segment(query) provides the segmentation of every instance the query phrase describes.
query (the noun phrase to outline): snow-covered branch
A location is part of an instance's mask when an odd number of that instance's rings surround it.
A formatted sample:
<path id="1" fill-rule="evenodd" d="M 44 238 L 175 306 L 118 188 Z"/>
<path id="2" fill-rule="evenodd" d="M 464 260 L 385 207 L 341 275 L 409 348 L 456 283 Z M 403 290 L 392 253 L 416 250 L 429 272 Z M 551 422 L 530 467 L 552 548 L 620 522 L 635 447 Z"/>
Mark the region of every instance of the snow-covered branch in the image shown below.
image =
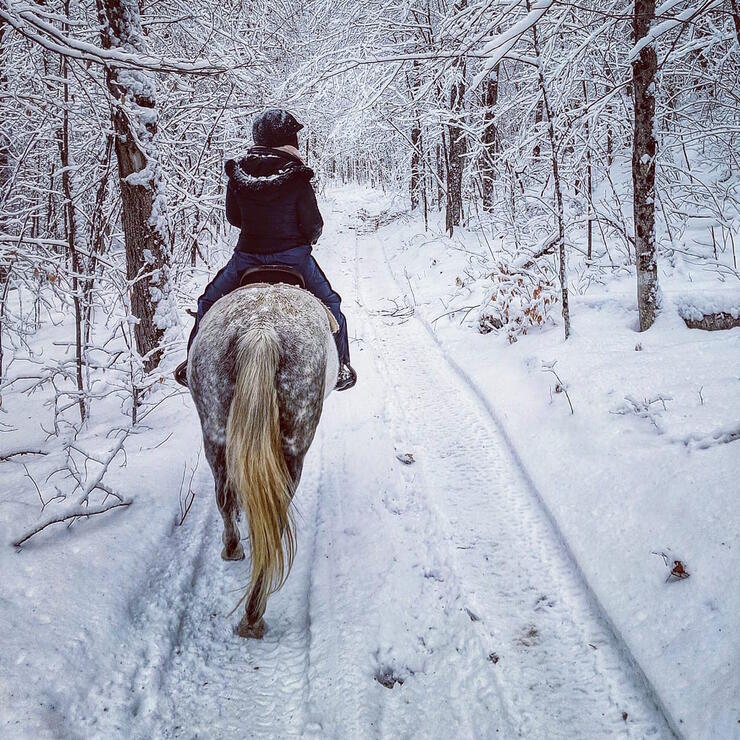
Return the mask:
<path id="1" fill-rule="evenodd" d="M 108 49 L 75 38 L 62 32 L 52 24 L 39 17 L 34 6 L 12 0 L 5 0 L 4 6 L 0 6 L 0 17 L 16 30 L 30 40 L 36 42 L 45 49 L 63 56 L 107 66 L 112 64 L 123 69 L 142 69 L 156 72 L 195 75 L 206 75 L 221 74 L 228 68 L 222 64 L 214 64 L 205 60 L 188 61 L 139 53 L 133 53 L 114 48 Z"/>

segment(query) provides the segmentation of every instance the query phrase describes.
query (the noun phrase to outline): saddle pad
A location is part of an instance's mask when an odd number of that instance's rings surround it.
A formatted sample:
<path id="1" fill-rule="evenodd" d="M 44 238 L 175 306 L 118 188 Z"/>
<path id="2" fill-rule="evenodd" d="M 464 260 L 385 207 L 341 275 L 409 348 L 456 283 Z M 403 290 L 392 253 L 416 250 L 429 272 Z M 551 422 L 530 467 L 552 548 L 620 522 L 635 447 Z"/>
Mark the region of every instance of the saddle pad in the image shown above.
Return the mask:
<path id="1" fill-rule="evenodd" d="M 332 334 L 336 334 L 339 330 L 339 325 L 336 319 L 327 306 L 322 302 L 320 303 L 324 308 L 326 312 L 328 317 L 330 330 Z"/>

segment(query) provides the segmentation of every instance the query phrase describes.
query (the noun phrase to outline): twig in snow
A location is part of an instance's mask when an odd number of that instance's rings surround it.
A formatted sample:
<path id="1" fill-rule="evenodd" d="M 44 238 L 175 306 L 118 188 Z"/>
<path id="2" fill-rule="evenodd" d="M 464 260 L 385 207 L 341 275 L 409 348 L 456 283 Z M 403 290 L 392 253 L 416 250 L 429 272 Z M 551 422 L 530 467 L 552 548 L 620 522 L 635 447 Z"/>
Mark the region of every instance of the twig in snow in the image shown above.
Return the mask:
<path id="1" fill-rule="evenodd" d="M 130 499 L 118 501 L 104 506 L 80 508 L 47 520 L 38 525 L 13 542 L 13 546 L 19 548 L 32 537 L 44 530 L 50 525 L 83 517 L 87 517 L 106 512 L 119 507 L 127 507 L 134 502 Z"/>
<path id="2" fill-rule="evenodd" d="M 201 451 L 199 450 L 195 464 L 192 468 L 188 485 L 188 489 L 183 497 L 183 486 L 187 470 L 187 466 L 184 467 L 181 481 L 179 494 L 180 510 L 181 515 L 179 520 L 176 525 L 181 527 L 185 519 L 191 508 L 195 498 L 195 492 L 192 486 L 194 476 L 199 466 L 200 461 Z"/>
<path id="3" fill-rule="evenodd" d="M 620 415 L 633 414 L 641 418 L 649 419 L 660 435 L 664 433 L 662 425 L 658 423 L 659 419 L 660 411 L 656 411 L 652 408 L 653 404 L 660 403 L 664 411 L 667 410 L 666 402 L 674 400 L 672 396 L 667 394 L 658 394 L 651 398 L 638 399 L 630 395 L 624 397 L 625 401 L 609 413 L 619 414 Z"/>
<path id="4" fill-rule="evenodd" d="M 11 451 L 0 455 L 0 462 L 7 461 L 14 457 L 28 455 L 47 455 L 48 451 L 41 449 L 36 448 L 34 449 L 24 449 Z"/>
<path id="5" fill-rule="evenodd" d="M 395 299 L 385 299 L 394 305 L 394 309 L 380 309 L 375 312 L 379 315 L 399 319 L 399 323 L 406 323 L 414 314 L 414 307 L 409 305 L 405 300 L 403 306 Z"/>
<path id="6" fill-rule="evenodd" d="M 33 477 L 30 473 L 26 464 L 22 463 L 26 475 L 32 483 L 35 488 L 43 509 L 46 505 L 47 502 L 44 501 L 41 491 L 38 485 Z"/>
<path id="7" fill-rule="evenodd" d="M 417 304 L 417 303 L 413 289 L 410 279 L 410 278 L 405 267 L 404 268 L 404 275 L 409 287 L 411 293 L 414 306 L 418 305 Z"/>
<path id="8" fill-rule="evenodd" d="M 556 377 L 557 383 L 555 387 L 555 393 L 564 393 L 570 406 L 571 414 L 574 415 L 574 408 L 565 384 L 555 370 L 554 367 L 557 361 L 549 363 L 542 362 L 542 371 L 551 373 Z"/>
<path id="9" fill-rule="evenodd" d="M 155 445 L 151 447 L 139 447 L 140 451 L 146 450 L 150 451 L 158 448 L 164 444 L 173 436 L 174 432 L 171 432 L 159 442 Z"/>
<path id="10" fill-rule="evenodd" d="M 474 305 L 472 306 L 463 306 L 451 310 L 439 315 L 432 320 L 431 323 L 433 325 L 442 318 L 449 316 L 453 316 L 465 310 L 465 313 L 460 323 L 462 323 L 467 317 L 471 311 L 481 307 L 478 305 Z"/>

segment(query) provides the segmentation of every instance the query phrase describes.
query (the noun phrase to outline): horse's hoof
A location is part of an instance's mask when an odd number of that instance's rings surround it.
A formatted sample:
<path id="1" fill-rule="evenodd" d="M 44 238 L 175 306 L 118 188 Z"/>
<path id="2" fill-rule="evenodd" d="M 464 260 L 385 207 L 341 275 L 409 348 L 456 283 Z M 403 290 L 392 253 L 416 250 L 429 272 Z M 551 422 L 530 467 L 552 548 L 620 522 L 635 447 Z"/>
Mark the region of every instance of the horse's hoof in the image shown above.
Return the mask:
<path id="1" fill-rule="evenodd" d="M 231 550 L 224 546 L 222 550 L 221 555 L 222 559 L 228 561 L 236 561 L 244 559 L 245 555 L 243 547 L 240 542 L 235 549 Z"/>
<path id="2" fill-rule="evenodd" d="M 239 636 L 245 638 L 262 639 L 266 631 L 267 626 L 263 618 L 260 618 L 255 624 L 250 624 L 246 615 L 245 615 L 239 624 L 236 631 Z"/>

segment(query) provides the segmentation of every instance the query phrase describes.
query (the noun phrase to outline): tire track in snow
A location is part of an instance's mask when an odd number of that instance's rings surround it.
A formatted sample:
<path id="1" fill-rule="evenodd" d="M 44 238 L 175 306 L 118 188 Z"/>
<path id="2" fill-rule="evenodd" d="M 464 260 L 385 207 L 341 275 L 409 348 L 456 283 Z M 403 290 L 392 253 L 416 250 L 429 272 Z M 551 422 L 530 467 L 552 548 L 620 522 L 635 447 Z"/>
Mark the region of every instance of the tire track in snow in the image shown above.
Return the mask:
<path id="1" fill-rule="evenodd" d="M 221 523 L 217 515 L 208 539 L 213 544 L 207 567 L 194 585 L 179 644 L 162 692 L 162 708 L 152 728 L 153 735 L 168 737 L 210 737 L 229 738 L 298 736 L 305 721 L 304 713 L 307 693 L 308 621 L 314 529 L 313 522 L 317 496 L 317 460 L 307 458 L 303 478 L 296 498 L 299 547 L 291 574 L 285 586 L 270 598 L 266 614 L 268 629 L 263 641 L 245 640 L 233 632 L 243 607 L 228 616 L 243 592 L 249 577 L 248 562 L 226 563 L 219 558 Z"/>
<path id="2" fill-rule="evenodd" d="M 71 706 L 70 716 L 76 726 L 84 726 L 89 737 L 140 737 L 131 728 L 149 716 L 156 706 L 162 681 L 167 673 L 183 626 L 188 593 L 199 577 L 208 540 L 206 533 L 213 528 L 215 512 L 212 507 L 195 505 L 181 528 L 173 527 L 163 547 L 151 558 L 154 565 L 147 581 L 135 600 L 128 607 L 130 627 L 128 634 L 120 636 L 120 648 L 113 657 L 113 670 L 93 686 L 86 703 Z M 196 488 L 202 490 L 212 479 L 202 471 L 195 479 Z"/>
<path id="3" fill-rule="evenodd" d="M 397 411 L 386 399 L 386 387 L 369 352 L 355 358 L 365 387 L 362 395 L 345 394 L 330 401 L 322 436 L 325 461 L 317 519 L 316 552 L 311 618 L 310 724 L 305 733 L 318 737 L 446 737 L 451 726 L 464 736 L 490 737 L 507 724 L 492 685 L 480 681 L 480 669 L 491 670 L 467 627 L 469 619 L 450 584 L 437 576 L 446 557 L 434 540 L 433 521 L 416 491 L 416 482 L 394 457 L 394 434 Z M 391 687 L 396 678 L 405 682 Z"/>
<path id="4" fill-rule="evenodd" d="M 198 501 L 181 530 L 163 546 L 158 566 L 132 614 L 132 628 L 115 659 L 120 667 L 77 714 L 93 737 L 488 737 L 665 736 L 665 725 L 625 663 L 612 636 L 592 607 L 586 588 L 568 558 L 495 425 L 417 321 L 389 327 L 377 313 L 382 298 L 399 293 L 379 248 L 367 239 L 364 260 L 357 254 L 342 263 L 334 246 L 327 247 L 347 299 L 361 301 L 363 352 L 354 352 L 361 378 L 356 390 L 330 397 L 298 491 L 298 550 L 294 568 L 284 588 L 270 599 L 266 616 L 269 630 L 263 642 L 245 641 L 232 633 L 239 615 L 228 616 L 248 578 L 248 563 L 224 563 L 219 558 L 221 526 L 208 473 L 199 475 Z M 410 450 L 417 463 L 404 468 L 393 455 Z"/>
<path id="5" fill-rule="evenodd" d="M 248 561 L 226 563 L 220 559 L 222 522 L 217 510 L 211 475 L 205 471 L 196 479 L 200 506 L 194 506 L 181 529 L 174 533 L 158 556 L 159 566 L 132 609 L 130 630 L 115 661 L 120 667 L 77 713 L 76 721 L 87 726 L 90 737 L 118 738 L 278 737 L 297 736 L 303 724 L 307 692 L 308 612 L 314 517 L 317 492 L 317 462 L 307 458 L 304 476 L 296 498 L 303 516 L 298 517 L 299 548 L 291 575 L 285 587 L 270 598 L 266 615 L 269 630 L 263 641 L 245 640 L 233 633 L 241 611 L 229 616 L 242 594 L 249 577 Z"/>
<path id="6" fill-rule="evenodd" d="M 592 605 L 589 592 L 575 570 L 495 426 L 448 365 L 440 350 L 416 322 L 388 327 L 377 316 L 371 321 L 381 344 L 377 350 L 401 394 L 409 431 L 419 453 L 428 495 L 447 524 L 439 529 L 456 532 L 457 574 L 464 580 L 475 628 L 488 643 L 504 676 L 499 684 L 513 717 L 518 717 L 518 734 L 564 736 L 577 732 L 641 736 L 666 733 L 665 723 L 619 651 L 619 645 Z M 382 299 L 398 294 L 379 250 L 366 240 L 362 250 L 370 256 L 362 263 L 363 293 L 371 296 L 370 310 L 380 308 Z M 459 444 L 451 437 L 455 430 L 463 430 Z"/>

